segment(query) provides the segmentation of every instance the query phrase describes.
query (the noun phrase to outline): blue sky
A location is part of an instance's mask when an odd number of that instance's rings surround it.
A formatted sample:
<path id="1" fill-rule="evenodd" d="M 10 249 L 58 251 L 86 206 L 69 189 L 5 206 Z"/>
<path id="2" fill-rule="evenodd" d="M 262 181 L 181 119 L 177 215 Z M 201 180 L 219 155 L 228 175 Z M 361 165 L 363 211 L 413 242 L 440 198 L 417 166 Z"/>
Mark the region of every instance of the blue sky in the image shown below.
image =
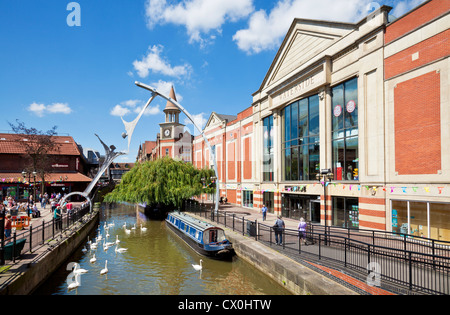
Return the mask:
<path id="1" fill-rule="evenodd" d="M 71 0 L 2 0 L 0 6 L 0 132 L 11 130 L 7 122 L 23 121 L 27 126 L 46 131 L 56 125 L 60 134 L 68 134 L 84 147 L 97 149 L 103 154 L 103 149 L 94 134 L 98 134 L 107 144 L 113 144 L 120 150 L 127 151 L 127 141 L 120 136 L 124 129 L 120 116 L 131 122 L 150 96 L 148 92 L 135 86 L 134 82 L 139 81 L 153 86 L 168 95 L 170 86 L 174 86 L 179 102 L 204 125 L 211 112 L 234 115 L 251 105 L 252 95 L 259 87 L 294 17 L 350 22 L 357 22 L 367 15 L 376 4 L 393 6 L 392 14 L 398 17 L 418 5 L 422 0 L 389 1 L 351 0 L 284 0 L 276 1 L 254 0 L 78 0 L 79 10 L 66 9 Z M 118 158 L 117 162 L 134 162 L 139 145 L 147 140 L 155 140 L 164 116 L 162 112 L 166 103 L 158 97 L 139 122 L 133 135 L 129 155 Z M 79 12 L 80 26 L 68 26 L 68 16 L 74 21 L 74 14 Z M 193 133 L 193 128 L 186 120 L 186 124 Z"/>

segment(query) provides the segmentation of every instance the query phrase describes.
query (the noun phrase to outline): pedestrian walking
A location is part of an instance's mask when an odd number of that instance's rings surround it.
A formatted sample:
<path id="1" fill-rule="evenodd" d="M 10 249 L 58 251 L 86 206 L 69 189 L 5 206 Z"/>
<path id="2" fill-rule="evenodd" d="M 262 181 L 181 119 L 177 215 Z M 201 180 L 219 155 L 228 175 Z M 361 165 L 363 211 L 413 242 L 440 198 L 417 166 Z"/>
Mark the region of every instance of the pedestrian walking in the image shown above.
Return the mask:
<path id="1" fill-rule="evenodd" d="M 264 222 L 266 219 L 267 210 L 268 210 L 266 206 L 267 205 L 263 205 L 262 210 L 261 208 L 263 219 Z"/>
<path id="2" fill-rule="evenodd" d="M 307 224 L 302 216 L 298 225 L 299 237 L 304 243 L 306 246 L 306 230 Z"/>
<path id="3" fill-rule="evenodd" d="M 273 227 L 275 232 L 275 236 L 276 244 L 278 245 L 282 245 L 283 243 L 283 237 L 282 235 L 285 228 L 285 224 L 281 217 L 281 215 L 278 215 L 278 217 Z"/>
<path id="4" fill-rule="evenodd" d="M 11 236 L 12 226 L 11 215 L 9 214 L 7 214 L 5 218 L 5 223 L 4 230 L 5 238 L 9 238 Z"/>
<path id="5" fill-rule="evenodd" d="M 60 206 L 56 206 L 54 212 L 54 216 L 55 226 L 57 230 L 62 230 L 62 219 L 61 210 Z"/>

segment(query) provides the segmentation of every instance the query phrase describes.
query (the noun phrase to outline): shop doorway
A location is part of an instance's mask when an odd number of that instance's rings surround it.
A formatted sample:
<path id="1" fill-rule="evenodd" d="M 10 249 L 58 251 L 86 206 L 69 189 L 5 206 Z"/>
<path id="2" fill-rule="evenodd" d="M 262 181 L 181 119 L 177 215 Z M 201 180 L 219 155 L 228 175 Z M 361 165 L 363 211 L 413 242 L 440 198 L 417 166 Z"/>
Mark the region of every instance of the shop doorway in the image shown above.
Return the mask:
<path id="1" fill-rule="evenodd" d="M 312 223 L 320 223 L 320 200 L 316 200 L 310 200 L 310 207 L 309 216 L 310 214 L 309 221 Z"/>
<path id="2" fill-rule="evenodd" d="M 320 201 L 317 196 L 302 195 L 288 194 L 284 194 L 282 197 L 282 216 L 293 219 L 298 220 L 302 217 L 306 220 L 313 223 L 320 223 Z"/>

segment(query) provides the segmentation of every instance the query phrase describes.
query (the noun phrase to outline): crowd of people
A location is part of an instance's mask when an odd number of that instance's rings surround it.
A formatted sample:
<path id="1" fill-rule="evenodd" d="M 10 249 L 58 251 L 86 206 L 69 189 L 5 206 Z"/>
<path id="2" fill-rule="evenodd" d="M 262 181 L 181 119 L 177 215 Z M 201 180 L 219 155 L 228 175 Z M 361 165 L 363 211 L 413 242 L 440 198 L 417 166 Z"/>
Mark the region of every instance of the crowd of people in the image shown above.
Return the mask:
<path id="1" fill-rule="evenodd" d="M 62 210 L 64 209 L 69 213 L 73 211 L 71 203 L 66 201 L 62 204 L 59 203 L 63 197 L 60 193 L 53 193 L 49 196 L 48 193 L 39 194 L 39 198 L 40 208 L 31 194 L 25 202 L 19 202 L 12 196 L 6 196 L 0 206 L 0 213 L 4 212 L 5 216 L 4 229 L 5 238 L 10 238 L 13 226 L 13 218 L 19 216 L 26 216 L 30 218 L 37 218 L 41 217 L 41 210 L 45 210 L 49 204 L 50 206 L 49 212 L 50 210 L 56 223 L 56 227 L 59 228 L 62 224 L 61 220 L 62 216 Z"/>

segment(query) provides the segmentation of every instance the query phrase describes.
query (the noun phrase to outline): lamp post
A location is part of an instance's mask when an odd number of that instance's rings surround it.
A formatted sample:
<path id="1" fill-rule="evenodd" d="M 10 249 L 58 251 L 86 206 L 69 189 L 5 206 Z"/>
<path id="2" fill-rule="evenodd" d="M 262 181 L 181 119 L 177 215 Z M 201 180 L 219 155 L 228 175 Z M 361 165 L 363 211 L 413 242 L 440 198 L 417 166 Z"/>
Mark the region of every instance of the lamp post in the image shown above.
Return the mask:
<path id="1" fill-rule="evenodd" d="M 216 186 L 215 209 L 216 215 L 218 211 L 219 189 L 219 180 L 217 166 L 216 155 L 213 151 L 209 142 L 206 137 L 204 133 L 200 128 L 195 122 L 191 115 L 176 101 L 171 98 L 166 96 L 162 94 L 154 88 L 142 83 L 136 81 L 135 84 L 138 86 L 151 92 L 152 97 L 151 98 L 144 108 L 145 109 L 155 97 L 157 95 L 158 95 L 170 102 L 174 105 L 182 112 L 186 115 L 193 124 L 195 128 L 199 131 L 203 138 L 209 150 L 212 159 L 214 164 L 214 168 L 216 180 Z M 127 132 L 122 135 L 124 138 L 132 132 L 140 117 L 139 115 L 136 120 L 131 123 L 124 123 L 127 130 Z"/>
<path id="2" fill-rule="evenodd" d="M 325 223 L 325 245 L 327 241 L 327 211 L 327 207 L 326 204 L 327 202 L 327 196 L 326 191 L 327 193 L 326 185 L 327 187 L 327 181 L 330 182 L 334 178 L 334 174 L 333 174 L 331 169 L 321 169 L 319 173 L 315 175 L 317 176 L 316 177 L 323 186 L 324 192 L 324 203 Z"/>

